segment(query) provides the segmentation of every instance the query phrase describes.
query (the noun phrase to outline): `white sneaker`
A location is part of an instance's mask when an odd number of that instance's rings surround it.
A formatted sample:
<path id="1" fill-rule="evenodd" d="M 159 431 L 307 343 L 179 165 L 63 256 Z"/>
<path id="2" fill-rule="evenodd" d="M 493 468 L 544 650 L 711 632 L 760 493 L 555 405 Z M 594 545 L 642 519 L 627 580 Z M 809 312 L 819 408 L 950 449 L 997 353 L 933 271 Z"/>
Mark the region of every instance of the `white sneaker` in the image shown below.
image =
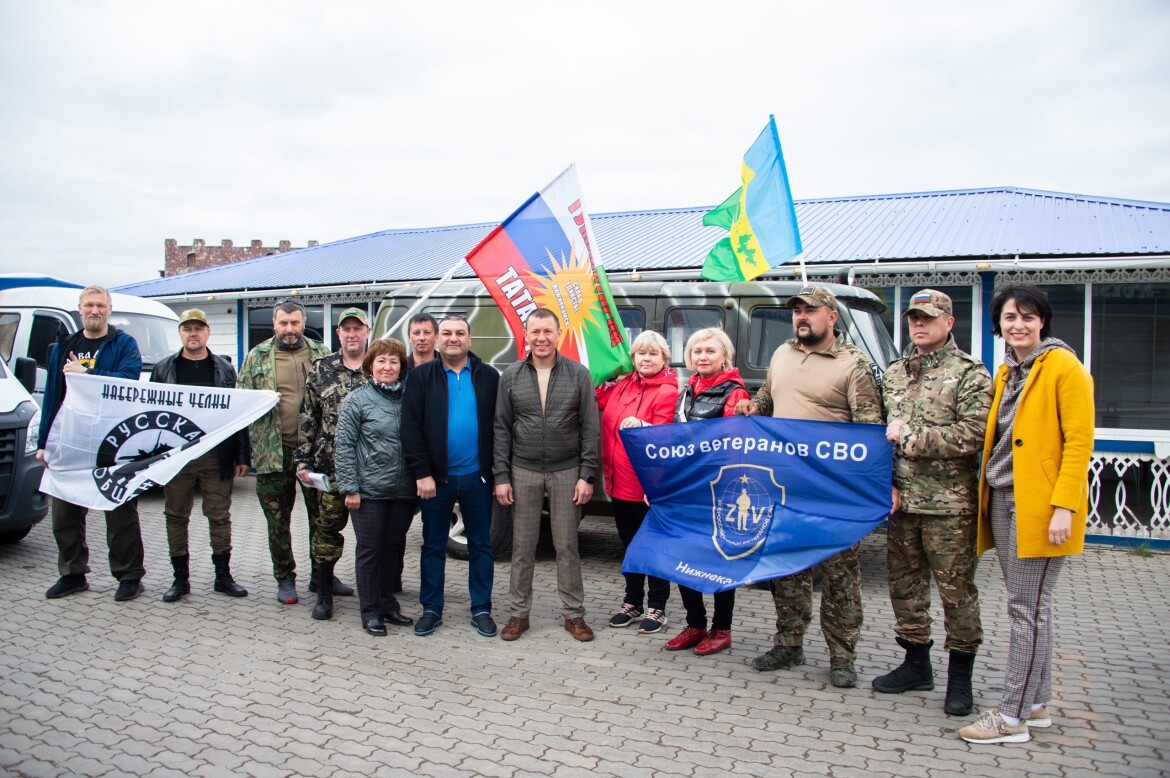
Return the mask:
<path id="1" fill-rule="evenodd" d="M 1051 727 L 1053 723 L 1045 704 L 1039 708 L 1032 710 L 1026 722 L 1029 729 L 1036 728 L 1042 729 Z"/>
<path id="2" fill-rule="evenodd" d="M 1031 739 L 1028 730 L 1028 725 L 1023 721 L 1014 726 L 1007 724 L 997 709 L 992 709 L 982 715 L 978 721 L 957 731 L 961 738 L 970 743 L 986 744 L 1005 743 L 1020 743 L 1027 742 Z"/>

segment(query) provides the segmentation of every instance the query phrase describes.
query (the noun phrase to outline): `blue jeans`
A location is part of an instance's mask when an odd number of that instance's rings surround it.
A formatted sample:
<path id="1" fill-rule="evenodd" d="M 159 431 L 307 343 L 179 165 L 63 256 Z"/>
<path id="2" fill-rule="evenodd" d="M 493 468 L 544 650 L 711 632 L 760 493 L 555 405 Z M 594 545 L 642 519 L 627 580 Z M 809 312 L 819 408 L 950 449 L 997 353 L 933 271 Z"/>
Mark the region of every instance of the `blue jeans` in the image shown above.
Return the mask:
<path id="1" fill-rule="evenodd" d="M 458 502 L 462 514 L 469 555 L 468 583 L 472 615 L 491 611 L 491 598 L 493 585 L 494 563 L 490 532 L 493 499 L 491 485 L 485 482 L 478 473 L 449 477 L 445 483 L 436 482 L 436 497 L 420 501 L 423 530 L 423 543 L 420 564 L 420 600 L 423 610 L 442 615 L 444 606 L 444 596 L 446 545 L 450 529 L 450 520 L 454 506 Z"/>

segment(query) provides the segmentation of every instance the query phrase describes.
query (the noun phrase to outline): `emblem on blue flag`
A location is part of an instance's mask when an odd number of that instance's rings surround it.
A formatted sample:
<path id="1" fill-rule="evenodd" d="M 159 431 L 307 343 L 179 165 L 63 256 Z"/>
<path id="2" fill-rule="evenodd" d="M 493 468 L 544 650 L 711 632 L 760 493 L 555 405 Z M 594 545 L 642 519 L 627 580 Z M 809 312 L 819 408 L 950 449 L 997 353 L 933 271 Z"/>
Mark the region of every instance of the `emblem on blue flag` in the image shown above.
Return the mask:
<path id="1" fill-rule="evenodd" d="M 712 498 L 713 533 L 712 540 L 717 551 L 727 560 L 740 559 L 750 555 L 761 547 L 766 539 L 775 513 L 775 506 L 785 504 L 785 488 L 776 482 L 772 468 L 758 465 L 738 464 L 721 467 L 718 477 L 710 482 Z"/>

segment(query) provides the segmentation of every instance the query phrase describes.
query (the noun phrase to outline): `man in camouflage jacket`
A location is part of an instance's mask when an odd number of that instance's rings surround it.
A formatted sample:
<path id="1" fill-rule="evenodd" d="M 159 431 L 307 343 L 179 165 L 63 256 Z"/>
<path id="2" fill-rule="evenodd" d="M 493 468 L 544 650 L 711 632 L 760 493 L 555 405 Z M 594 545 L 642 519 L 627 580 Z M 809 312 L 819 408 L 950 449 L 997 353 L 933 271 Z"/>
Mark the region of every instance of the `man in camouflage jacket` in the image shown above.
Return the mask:
<path id="1" fill-rule="evenodd" d="M 353 595 L 353 589 L 337 580 L 332 572 L 344 549 L 342 532 L 347 524 L 348 512 L 335 484 L 334 444 L 341 407 L 350 392 L 367 384 L 369 380 L 362 367 L 368 344 L 370 329 L 367 314 L 359 308 L 349 308 L 341 312 L 337 333 L 340 344 L 339 350 L 315 361 L 308 376 L 299 413 L 299 444 L 293 455 L 298 479 L 308 486 L 310 473 L 322 474 L 329 477 L 329 489 L 305 493 L 315 530 L 309 545 L 314 572 L 310 590 L 315 590 L 318 597 L 312 616 L 323 621 L 332 617 L 333 595 Z"/>
<path id="2" fill-rule="evenodd" d="M 251 350 L 242 364 L 236 386 L 243 389 L 268 389 L 280 393 L 278 405 L 251 425 L 252 463 L 257 472 L 256 485 L 257 495 L 266 518 L 274 576 L 278 584 L 277 599 L 286 605 L 298 602 L 295 585 L 295 562 L 292 551 L 290 525 L 297 484 L 292 455 L 298 443 L 297 417 L 311 361 L 329 354 L 323 343 L 304 338 L 305 308 L 298 300 L 288 298 L 275 305 L 273 315 L 274 337 L 264 341 Z M 309 513 L 309 534 L 312 539 L 314 504 L 309 501 L 309 490 L 302 487 Z"/>
<path id="3" fill-rule="evenodd" d="M 967 715 L 972 709 L 971 675 L 974 658 L 982 639 L 978 594 L 975 583 L 978 453 L 982 447 L 993 390 L 989 373 L 980 361 L 959 349 L 950 333 L 954 322 L 952 301 L 945 293 L 927 289 L 913 295 L 905 314 L 911 344 L 886 373 L 883 382 L 883 399 L 888 420 L 887 437 L 894 446 L 894 484 L 901 492 L 901 509 L 889 519 L 887 538 L 889 590 L 896 620 L 897 641 L 907 652 L 902 666 L 873 680 L 873 689 L 886 693 L 934 689 L 929 652 L 931 647 L 930 576 L 934 576 L 943 605 L 946 636 L 945 648 L 950 652 L 947 693 L 944 708 L 948 715 Z"/>

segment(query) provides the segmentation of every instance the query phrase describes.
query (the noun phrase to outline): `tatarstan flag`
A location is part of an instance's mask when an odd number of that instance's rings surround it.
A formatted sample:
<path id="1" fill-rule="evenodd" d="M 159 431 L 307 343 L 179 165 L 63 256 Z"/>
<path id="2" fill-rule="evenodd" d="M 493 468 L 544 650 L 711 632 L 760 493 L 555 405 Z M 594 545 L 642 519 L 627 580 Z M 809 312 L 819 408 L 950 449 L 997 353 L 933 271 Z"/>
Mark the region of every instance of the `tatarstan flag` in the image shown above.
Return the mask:
<path id="1" fill-rule="evenodd" d="M 534 195 L 488 235 L 465 257 L 502 311 L 516 339 L 518 359 L 527 356 L 523 327 L 529 313 L 541 306 L 559 315 L 561 331 L 560 353 L 588 367 L 595 385 L 633 368 L 628 345 L 598 253 L 597 246 L 580 191 L 575 166 L 570 166 L 546 187 Z"/>

